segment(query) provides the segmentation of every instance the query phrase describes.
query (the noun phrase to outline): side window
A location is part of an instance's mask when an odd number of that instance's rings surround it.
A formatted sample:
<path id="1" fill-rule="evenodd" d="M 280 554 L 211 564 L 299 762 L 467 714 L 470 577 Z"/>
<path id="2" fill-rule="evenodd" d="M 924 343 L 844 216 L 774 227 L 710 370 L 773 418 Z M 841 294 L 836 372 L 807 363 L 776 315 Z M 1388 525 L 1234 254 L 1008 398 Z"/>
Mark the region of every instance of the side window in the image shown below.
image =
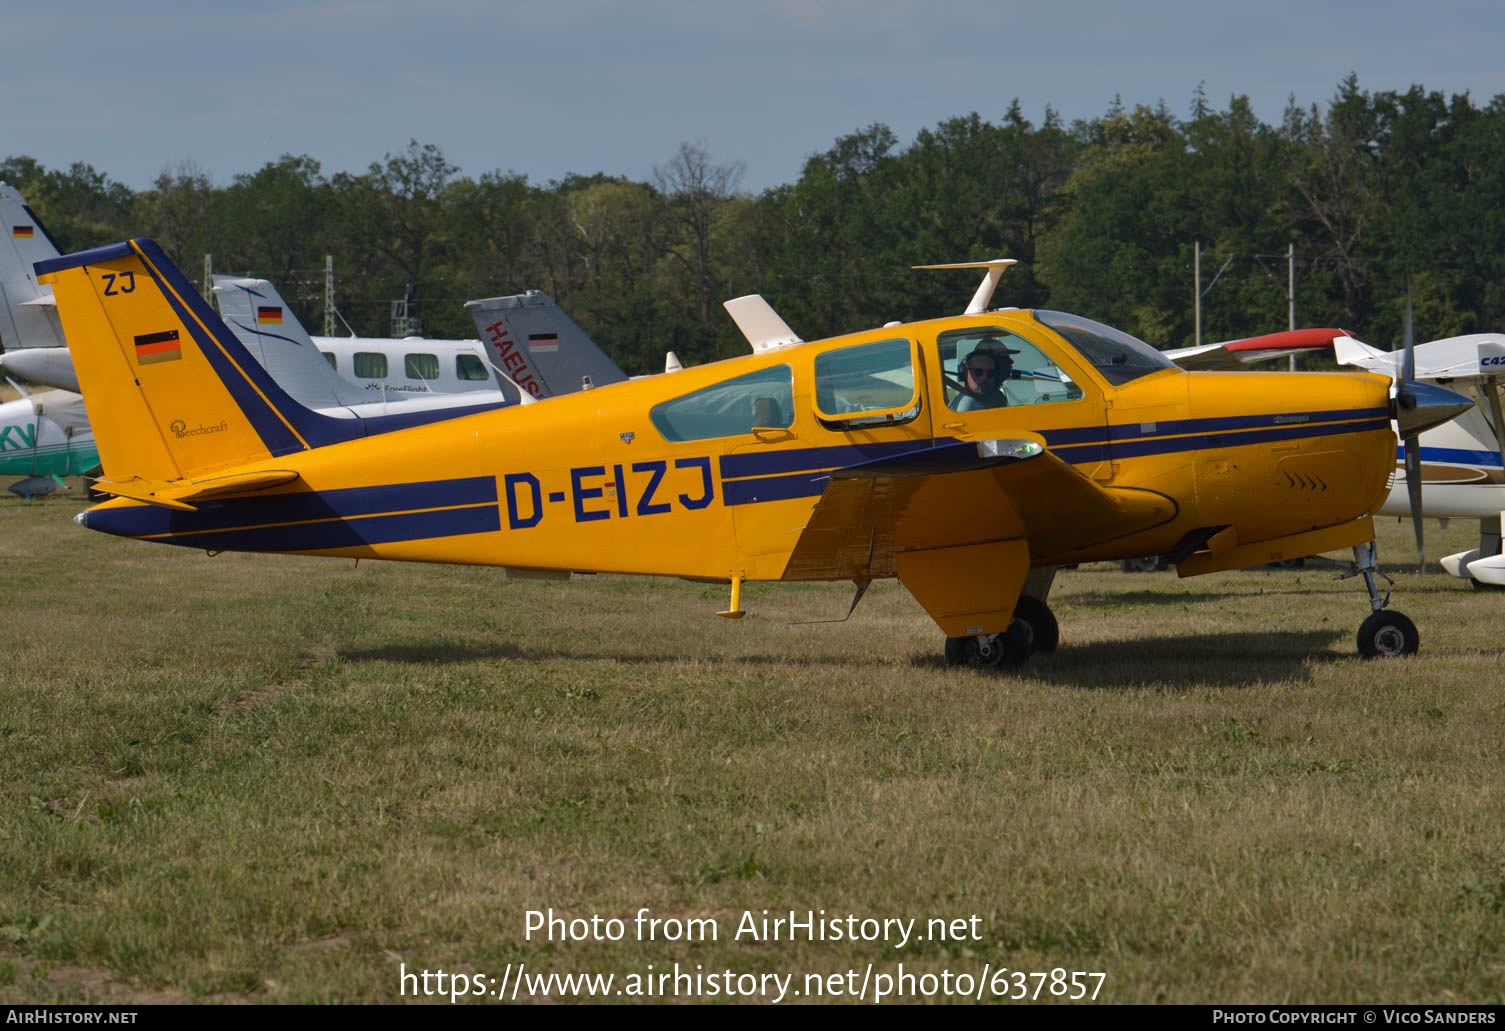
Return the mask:
<path id="1" fill-rule="evenodd" d="M 755 428 L 790 428 L 793 424 L 792 374 L 789 365 L 778 365 L 719 383 L 655 406 L 650 413 L 651 421 L 667 441 L 680 442 L 748 434 Z"/>
<path id="2" fill-rule="evenodd" d="M 357 378 L 366 379 L 385 379 L 388 373 L 387 359 L 384 353 L 368 352 L 357 352 L 353 357 L 354 374 Z"/>
<path id="3" fill-rule="evenodd" d="M 338 371 L 337 359 L 336 356 L 333 352 L 321 351 L 320 353 L 328 363 L 331 369 Z"/>
<path id="4" fill-rule="evenodd" d="M 409 379 L 430 380 L 439 379 L 439 361 L 437 355 L 422 353 L 410 353 L 404 356 L 405 377 Z"/>
<path id="5" fill-rule="evenodd" d="M 947 408 L 960 411 L 1076 400 L 1083 396 L 1080 388 L 1041 350 L 1024 338 L 1001 329 L 980 327 L 943 333 L 939 339 L 939 352 Z"/>
<path id="6" fill-rule="evenodd" d="M 456 354 L 456 374 L 458 379 L 464 381 L 483 381 L 490 378 L 487 368 L 477 355 L 464 353 Z"/>
<path id="7" fill-rule="evenodd" d="M 814 363 L 816 408 L 822 418 L 850 425 L 855 422 L 893 423 L 913 418 L 918 412 L 911 342 L 907 339 L 896 339 L 829 350 L 817 356 Z"/>

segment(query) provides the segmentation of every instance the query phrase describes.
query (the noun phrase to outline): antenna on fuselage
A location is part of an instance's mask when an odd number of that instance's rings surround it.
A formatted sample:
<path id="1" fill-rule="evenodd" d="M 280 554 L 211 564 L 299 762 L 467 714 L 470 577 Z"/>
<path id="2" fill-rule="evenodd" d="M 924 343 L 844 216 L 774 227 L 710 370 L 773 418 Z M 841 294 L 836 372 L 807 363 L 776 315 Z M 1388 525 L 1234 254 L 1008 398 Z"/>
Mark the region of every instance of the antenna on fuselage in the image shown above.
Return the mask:
<path id="1" fill-rule="evenodd" d="M 1011 266 L 1018 263 L 1016 259 L 1000 259 L 973 262 L 912 266 L 917 270 L 981 268 L 988 270 L 985 276 L 963 314 L 967 315 L 980 314 L 988 310 L 990 302 L 1004 271 Z"/>

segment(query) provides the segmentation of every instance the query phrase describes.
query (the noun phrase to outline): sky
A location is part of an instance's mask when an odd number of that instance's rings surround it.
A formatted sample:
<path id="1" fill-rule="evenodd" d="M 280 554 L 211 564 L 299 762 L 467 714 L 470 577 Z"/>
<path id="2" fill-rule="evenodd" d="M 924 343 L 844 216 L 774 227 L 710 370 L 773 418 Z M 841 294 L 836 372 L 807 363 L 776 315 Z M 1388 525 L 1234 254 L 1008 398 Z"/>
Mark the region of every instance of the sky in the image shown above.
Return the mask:
<path id="1" fill-rule="evenodd" d="M 29 155 L 50 168 L 82 162 L 137 190 L 166 170 L 192 169 L 222 185 L 287 153 L 313 156 L 326 174 L 361 171 L 414 141 L 436 145 L 464 176 L 514 171 L 541 185 L 570 173 L 606 173 L 648 182 L 685 141 L 703 147 L 715 164 L 743 163 L 740 188 L 756 192 L 797 179 L 804 161 L 843 135 L 881 121 L 908 144 L 919 130 L 974 111 L 996 122 L 1015 98 L 1036 124 L 1050 105 L 1068 122 L 1102 115 L 1119 95 L 1126 106 L 1165 104 L 1185 117 L 1199 84 L 1218 110 L 1235 94 L 1248 95 L 1259 118 L 1277 125 L 1288 102 L 1325 104 L 1351 71 L 1364 89 L 1469 92 L 1480 107 L 1505 89 L 1505 5 L 1496 0 L 1440 0 L 1431 4 L 1313 0 L 1116 2 L 981 0 L 540 0 L 531 4 L 477 0 L 277 0 L 226 5 L 176 0 L 57 0 L 3 13 L 6 59 L 0 66 L 0 156 Z"/>

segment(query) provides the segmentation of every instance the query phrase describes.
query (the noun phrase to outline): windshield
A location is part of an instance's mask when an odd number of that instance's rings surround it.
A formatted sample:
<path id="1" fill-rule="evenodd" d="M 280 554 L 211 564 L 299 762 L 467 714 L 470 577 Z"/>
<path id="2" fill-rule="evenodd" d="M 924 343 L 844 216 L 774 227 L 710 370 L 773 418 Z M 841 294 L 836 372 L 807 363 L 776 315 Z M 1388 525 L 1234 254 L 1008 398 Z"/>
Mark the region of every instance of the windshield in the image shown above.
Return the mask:
<path id="1" fill-rule="evenodd" d="M 1124 332 L 1083 317 L 1055 311 L 1037 310 L 1033 314 L 1037 321 L 1058 333 L 1074 346 L 1089 363 L 1114 386 L 1162 369 L 1178 367 L 1174 363 L 1149 345 Z"/>

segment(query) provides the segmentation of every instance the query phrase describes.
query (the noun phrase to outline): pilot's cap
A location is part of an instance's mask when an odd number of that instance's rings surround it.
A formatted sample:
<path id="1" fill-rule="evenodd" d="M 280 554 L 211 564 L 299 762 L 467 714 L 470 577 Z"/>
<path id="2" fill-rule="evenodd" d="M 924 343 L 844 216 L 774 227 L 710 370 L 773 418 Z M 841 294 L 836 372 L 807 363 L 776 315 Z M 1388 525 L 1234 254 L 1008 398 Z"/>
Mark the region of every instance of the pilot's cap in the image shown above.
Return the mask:
<path id="1" fill-rule="evenodd" d="M 1018 349 L 1014 349 L 1007 346 L 1002 338 L 995 336 L 987 336 L 978 340 L 972 353 L 980 353 L 990 354 L 1000 359 L 1021 353 Z"/>

